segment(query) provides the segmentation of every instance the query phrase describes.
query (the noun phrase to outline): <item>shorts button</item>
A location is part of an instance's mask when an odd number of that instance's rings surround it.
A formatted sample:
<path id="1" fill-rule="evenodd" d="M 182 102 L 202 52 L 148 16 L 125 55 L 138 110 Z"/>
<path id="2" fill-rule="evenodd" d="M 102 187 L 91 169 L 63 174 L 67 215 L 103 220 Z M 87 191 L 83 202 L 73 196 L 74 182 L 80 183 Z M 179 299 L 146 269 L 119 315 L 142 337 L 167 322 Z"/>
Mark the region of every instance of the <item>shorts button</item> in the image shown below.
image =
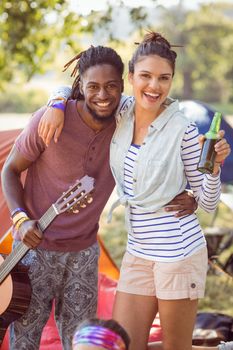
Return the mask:
<path id="1" fill-rule="evenodd" d="M 191 288 L 195 288 L 196 286 L 195 282 L 194 284 L 193 282 L 191 285 Z"/>

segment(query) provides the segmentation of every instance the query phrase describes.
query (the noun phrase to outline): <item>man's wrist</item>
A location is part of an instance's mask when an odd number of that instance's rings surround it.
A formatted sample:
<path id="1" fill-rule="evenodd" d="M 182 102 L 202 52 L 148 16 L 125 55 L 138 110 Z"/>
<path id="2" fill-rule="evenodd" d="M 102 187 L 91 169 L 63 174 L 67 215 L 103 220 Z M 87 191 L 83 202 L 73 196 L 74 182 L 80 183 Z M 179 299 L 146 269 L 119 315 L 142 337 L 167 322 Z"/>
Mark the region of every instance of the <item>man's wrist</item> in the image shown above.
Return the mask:
<path id="1" fill-rule="evenodd" d="M 51 101 L 48 106 L 54 108 L 62 110 L 64 112 L 65 112 L 66 104 L 63 102 L 59 100 L 55 100 L 57 101 Z"/>

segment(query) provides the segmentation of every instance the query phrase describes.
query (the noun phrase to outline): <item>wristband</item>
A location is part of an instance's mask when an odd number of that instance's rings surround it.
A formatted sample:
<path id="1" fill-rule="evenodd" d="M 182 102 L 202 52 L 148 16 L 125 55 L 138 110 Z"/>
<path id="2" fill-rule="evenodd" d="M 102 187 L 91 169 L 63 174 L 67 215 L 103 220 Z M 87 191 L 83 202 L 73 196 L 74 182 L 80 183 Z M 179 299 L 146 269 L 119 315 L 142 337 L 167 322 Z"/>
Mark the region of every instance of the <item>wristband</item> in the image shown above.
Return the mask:
<path id="1" fill-rule="evenodd" d="M 26 213 L 21 211 L 21 212 L 18 213 L 13 216 L 12 220 L 14 226 L 20 219 L 24 218 L 28 218 L 27 214 Z"/>
<path id="2" fill-rule="evenodd" d="M 65 106 L 66 108 L 65 104 L 64 104 L 61 102 L 54 102 L 48 107 L 50 107 L 62 110 L 64 113 L 65 111 Z"/>
<path id="3" fill-rule="evenodd" d="M 25 212 L 26 213 L 25 209 L 19 207 L 15 209 L 11 212 L 11 214 L 10 215 L 12 219 L 13 217 L 13 216 L 19 212 Z"/>
<path id="4" fill-rule="evenodd" d="M 31 220 L 27 217 L 24 217 L 19 220 L 17 222 L 14 226 L 14 228 L 18 231 L 20 227 L 23 223 L 23 222 Z"/>

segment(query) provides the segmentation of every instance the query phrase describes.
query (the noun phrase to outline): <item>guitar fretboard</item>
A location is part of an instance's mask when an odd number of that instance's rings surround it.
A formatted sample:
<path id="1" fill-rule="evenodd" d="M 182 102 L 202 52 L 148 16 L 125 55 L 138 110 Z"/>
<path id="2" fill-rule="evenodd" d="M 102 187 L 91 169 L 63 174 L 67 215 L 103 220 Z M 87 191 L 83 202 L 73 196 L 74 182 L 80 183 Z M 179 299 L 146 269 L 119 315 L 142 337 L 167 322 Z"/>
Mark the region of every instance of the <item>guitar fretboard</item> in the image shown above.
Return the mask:
<path id="1" fill-rule="evenodd" d="M 3 262 L 0 267 L 0 284 L 2 283 L 16 265 L 26 254 L 30 249 L 29 247 L 22 242 L 20 242 L 14 249 L 6 258 Z M 38 221 L 38 225 L 42 232 L 44 231 L 55 218 L 58 214 L 55 205 L 52 205 Z"/>

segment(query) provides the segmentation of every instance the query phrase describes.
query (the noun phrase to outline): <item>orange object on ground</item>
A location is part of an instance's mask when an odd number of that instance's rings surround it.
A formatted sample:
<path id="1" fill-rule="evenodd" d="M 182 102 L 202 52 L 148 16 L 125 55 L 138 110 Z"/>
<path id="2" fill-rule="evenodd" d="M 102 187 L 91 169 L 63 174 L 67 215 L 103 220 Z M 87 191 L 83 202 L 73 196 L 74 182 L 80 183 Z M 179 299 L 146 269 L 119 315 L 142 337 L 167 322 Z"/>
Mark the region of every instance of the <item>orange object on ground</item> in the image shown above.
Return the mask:
<path id="1" fill-rule="evenodd" d="M 6 254 L 6 255 L 10 253 L 12 248 L 13 238 L 11 232 L 11 228 L 1 237 L 0 242 L 0 254 Z"/>

